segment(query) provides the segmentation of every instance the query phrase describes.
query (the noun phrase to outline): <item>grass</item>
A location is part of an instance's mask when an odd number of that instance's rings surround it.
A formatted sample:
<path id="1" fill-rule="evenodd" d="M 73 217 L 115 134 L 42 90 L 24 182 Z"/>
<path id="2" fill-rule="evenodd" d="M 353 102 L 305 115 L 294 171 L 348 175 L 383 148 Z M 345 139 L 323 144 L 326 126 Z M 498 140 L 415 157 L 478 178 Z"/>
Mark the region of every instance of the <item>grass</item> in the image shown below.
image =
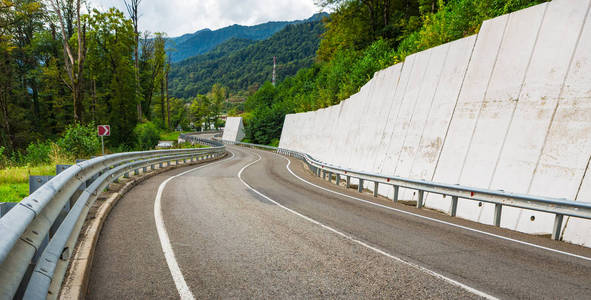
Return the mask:
<path id="1" fill-rule="evenodd" d="M 55 175 L 56 172 L 54 164 L 49 164 L 47 165 L 38 166 L 34 167 L 8 167 L 10 168 L 0 170 L 0 185 L 8 184 L 21 183 L 28 183 L 28 179 L 30 175 L 36 176 L 37 175 Z"/>
<path id="2" fill-rule="evenodd" d="M 198 144 L 196 144 L 192 145 L 191 143 L 187 142 L 183 143 L 182 143 L 178 145 L 177 144 L 177 148 L 181 149 L 194 148 L 209 148 L 209 146 Z"/>
<path id="3" fill-rule="evenodd" d="M 0 202 L 18 202 L 29 195 L 29 187 L 28 183 L 14 183 L 12 184 L 0 184 Z"/>
<path id="4" fill-rule="evenodd" d="M 182 132 L 174 131 L 172 132 L 161 132 L 160 135 L 160 140 L 167 141 L 177 141 L 179 136 L 181 133 Z"/>
<path id="5" fill-rule="evenodd" d="M 29 186 L 28 184 L 30 175 L 55 175 L 56 172 L 54 164 L 32 167 L 11 167 L 0 170 L 0 202 L 20 202 L 24 197 L 28 196 Z"/>

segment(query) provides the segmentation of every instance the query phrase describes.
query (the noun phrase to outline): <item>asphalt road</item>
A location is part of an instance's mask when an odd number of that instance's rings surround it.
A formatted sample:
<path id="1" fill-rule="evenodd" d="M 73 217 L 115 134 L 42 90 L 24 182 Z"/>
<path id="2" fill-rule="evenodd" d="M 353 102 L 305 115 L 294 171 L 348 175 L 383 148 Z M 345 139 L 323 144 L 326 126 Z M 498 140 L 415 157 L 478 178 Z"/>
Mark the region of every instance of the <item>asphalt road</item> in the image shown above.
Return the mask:
<path id="1" fill-rule="evenodd" d="M 446 299 L 469 298 L 591 298 L 591 258 L 591 249 L 576 246 L 449 217 L 426 209 L 420 210 L 336 186 L 311 175 L 300 161 L 268 152 L 229 146 L 230 156 L 222 161 L 198 167 L 186 167 L 158 175 L 137 186 L 120 201 L 107 219 L 96 249 L 87 297 L 91 299 L 138 299 L 189 298 L 424 298 Z M 158 231 L 155 204 L 159 188 L 166 180 L 161 199 L 161 216 L 173 255 L 167 259 L 163 251 L 166 245 Z"/>

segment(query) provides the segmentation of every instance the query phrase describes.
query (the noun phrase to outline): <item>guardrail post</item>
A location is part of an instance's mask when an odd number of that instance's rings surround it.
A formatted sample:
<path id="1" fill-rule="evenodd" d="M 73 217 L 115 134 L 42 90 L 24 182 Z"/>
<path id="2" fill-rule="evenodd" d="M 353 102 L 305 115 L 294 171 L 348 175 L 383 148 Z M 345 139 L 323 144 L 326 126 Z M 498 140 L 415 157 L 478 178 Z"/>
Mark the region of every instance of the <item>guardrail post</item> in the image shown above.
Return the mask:
<path id="1" fill-rule="evenodd" d="M 359 179 L 358 190 L 358 192 L 361 192 L 359 193 L 363 192 L 363 187 L 364 181 L 363 179 Z"/>
<path id="2" fill-rule="evenodd" d="M 452 198 L 450 210 L 450 216 L 455 217 L 457 212 L 458 198 L 457 196 L 452 196 Z"/>
<path id="3" fill-rule="evenodd" d="M 324 170 L 322 170 L 322 179 L 325 180 L 326 178 L 326 171 Z"/>
<path id="4" fill-rule="evenodd" d="M 329 183 L 332 183 L 332 179 L 333 173 L 332 172 L 328 172 L 328 179 Z"/>
<path id="5" fill-rule="evenodd" d="M 496 203 L 495 205 L 494 220 L 494 224 L 496 227 L 500 227 L 501 218 L 502 208 L 502 204 Z"/>
<path id="6" fill-rule="evenodd" d="M 379 184 L 376 180 L 374 183 L 374 187 L 373 196 L 376 197 L 378 196 L 378 188 Z"/>
<path id="7" fill-rule="evenodd" d="M 350 188 L 350 178 L 351 180 L 350 176 L 346 176 L 346 187 L 347 189 Z"/>
<path id="8" fill-rule="evenodd" d="M 135 169 L 134 171 L 134 175 L 136 176 L 139 175 L 139 169 Z"/>
<path id="9" fill-rule="evenodd" d="M 127 172 L 124 174 L 124 178 L 129 178 L 129 172 Z"/>
<path id="10" fill-rule="evenodd" d="M 340 185 L 340 174 L 336 174 L 336 185 Z"/>
<path id="11" fill-rule="evenodd" d="M 147 173 L 147 167 L 143 167 L 142 171 L 143 173 Z"/>
<path id="12" fill-rule="evenodd" d="M 553 227 L 552 236 L 551 236 L 553 240 L 560 240 L 560 234 L 562 227 L 563 217 L 564 216 L 560 214 L 556 214 L 555 217 L 555 219 Z"/>
<path id="13" fill-rule="evenodd" d="M 163 162 L 160 162 L 159 164 L 159 168 L 163 168 Z"/>
<path id="14" fill-rule="evenodd" d="M 416 206 L 417 208 L 421 208 L 423 207 L 423 203 L 424 191 L 420 190 L 418 192 L 418 198 Z"/>
<path id="15" fill-rule="evenodd" d="M 398 202 L 399 194 L 399 186 L 394 185 L 393 188 L 394 188 L 393 201 L 394 203 Z"/>

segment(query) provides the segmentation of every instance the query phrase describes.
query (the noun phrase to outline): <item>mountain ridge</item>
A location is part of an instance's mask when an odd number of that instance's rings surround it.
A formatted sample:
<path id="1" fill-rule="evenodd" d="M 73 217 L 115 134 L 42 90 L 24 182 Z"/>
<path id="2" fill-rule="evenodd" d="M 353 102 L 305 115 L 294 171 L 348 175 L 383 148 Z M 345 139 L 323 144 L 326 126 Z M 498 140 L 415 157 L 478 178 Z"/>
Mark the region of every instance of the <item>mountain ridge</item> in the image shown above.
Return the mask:
<path id="1" fill-rule="evenodd" d="M 220 83 L 229 88 L 230 93 L 248 90 L 253 85 L 260 85 L 271 78 L 273 63 L 273 56 L 277 56 L 278 62 L 277 74 L 279 79 L 295 74 L 299 69 L 312 65 L 319 45 L 321 35 L 324 31 L 324 25 L 320 20 L 289 25 L 266 40 L 258 41 L 247 39 L 233 38 L 219 45 L 214 49 L 204 54 L 198 55 L 173 64 L 170 75 L 170 87 L 171 93 L 174 97 L 188 99 L 207 92 L 213 84 Z"/>
<path id="2" fill-rule="evenodd" d="M 199 30 L 193 33 L 187 33 L 180 36 L 167 39 L 167 51 L 171 57 L 171 61 L 174 63 L 202 54 L 209 52 L 221 44 L 233 38 L 247 39 L 255 41 L 266 40 L 289 25 L 298 24 L 309 22 L 316 22 L 329 15 L 326 13 L 317 13 L 307 19 L 291 21 L 273 21 L 251 26 L 247 26 L 235 24 L 222 28 L 216 30 L 212 30 L 207 28 Z"/>

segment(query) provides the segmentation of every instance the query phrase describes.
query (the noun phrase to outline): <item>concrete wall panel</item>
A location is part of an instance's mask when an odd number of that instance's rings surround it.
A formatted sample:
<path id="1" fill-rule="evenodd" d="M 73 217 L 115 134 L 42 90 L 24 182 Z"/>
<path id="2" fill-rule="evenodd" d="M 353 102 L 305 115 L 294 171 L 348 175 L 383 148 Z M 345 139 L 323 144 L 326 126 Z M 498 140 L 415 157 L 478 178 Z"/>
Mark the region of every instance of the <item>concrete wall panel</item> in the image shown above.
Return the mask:
<path id="1" fill-rule="evenodd" d="M 395 110 L 395 95 L 399 85 L 402 70 L 404 65 L 402 62 L 388 68 L 387 72 L 384 76 L 384 83 L 385 88 L 380 97 L 384 98 L 383 105 L 380 109 L 380 113 L 376 121 L 376 138 L 373 142 L 373 146 L 369 155 L 374 158 L 372 162 L 371 169 L 374 172 L 380 172 L 380 162 L 382 160 L 386 150 L 382 147 L 376 147 L 376 145 L 382 145 L 384 142 L 384 137 L 391 110 Z"/>
<path id="2" fill-rule="evenodd" d="M 459 184 L 463 185 L 489 188 L 501 150 L 515 111 L 519 96 L 539 32 L 540 26 L 546 10 L 546 3 L 513 13 L 509 17 L 505 35 L 502 40 L 496 63 L 480 109 L 479 115 L 465 162 L 461 169 Z M 464 211 L 468 214 L 474 216 L 476 221 L 488 224 L 493 224 L 494 208 L 492 204 L 469 202 L 464 204 Z"/>
<path id="3" fill-rule="evenodd" d="M 575 48 L 580 36 L 582 26 L 588 10 L 589 0 L 555 0 L 549 4 L 540 31 L 538 41 L 536 45 L 514 115 L 491 187 L 516 192 L 529 193 L 533 176 L 539 162 L 550 124 L 556 111 L 558 100 Z M 504 216 L 503 225 L 515 229 L 530 233 L 549 233 L 552 225 L 552 217 L 548 214 L 520 211 L 515 219 L 509 214 Z"/>
<path id="4" fill-rule="evenodd" d="M 412 55 L 407 57 L 402 67 L 397 87 L 395 91 L 390 110 L 389 110 L 383 133 L 378 145 L 378 150 L 376 156 L 376 165 L 374 168 L 379 173 L 386 172 L 384 167 L 388 161 L 393 159 L 391 156 L 391 152 L 388 151 L 391 140 L 394 133 L 394 128 L 399 116 L 403 101 L 405 92 L 408 86 L 416 58 L 416 55 Z"/>
<path id="5" fill-rule="evenodd" d="M 240 141 L 245 137 L 243 124 L 242 117 L 228 117 L 225 124 L 224 131 L 222 137 L 223 140 L 234 141 Z"/>
<path id="6" fill-rule="evenodd" d="M 440 80 L 420 143 L 416 157 L 409 177 L 430 180 L 432 179 L 447 132 L 452 117 L 471 56 L 476 38 L 476 36 L 472 36 L 451 43 Z M 449 208 L 449 198 L 443 198 L 439 197 L 438 201 L 429 201 L 429 195 L 426 195 L 425 204 L 433 208 L 445 211 Z"/>
<path id="7" fill-rule="evenodd" d="M 530 193 L 573 199 L 577 201 L 591 202 L 589 165 L 591 158 L 591 85 L 591 51 L 591 10 L 589 10 L 584 26 L 562 90 L 559 99 L 558 107 L 553 121 L 531 186 Z M 581 244 L 591 247 L 591 222 L 575 218 L 565 221 L 564 240 Z"/>
<path id="8" fill-rule="evenodd" d="M 472 56 L 449 129 L 436 170 L 433 180 L 437 182 L 442 182 L 454 184 L 458 183 L 461 171 L 479 113 L 496 60 L 508 19 L 508 15 L 504 15 L 484 22 L 477 38 Z M 457 214 L 463 218 L 474 219 L 471 200 L 460 200 Z M 436 201 L 443 201 L 440 195 L 429 195 L 429 202 Z"/>
<path id="9" fill-rule="evenodd" d="M 413 162 L 417 153 L 418 148 L 433 102 L 436 91 L 440 81 L 443 68 L 449 49 L 449 44 L 445 44 L 431 49 L 428 67 L 422 81 L 422 83 L 411 118 L 402 143 L 402 147 L 394 173 L 398 176 L 403 177 L 409 177 Z M 402 199 L 413 199 L 415 195 L 415 191 L 403 190 L 400 195 Z"/>
<path id="10" fill-rule="evenodd" d="M 432 51 L 428 50 L 417 53 L 409 81 L 409 83 L 403 96 L 398 117 L 395 121 L 392 134 L 387 152 L 388 157 L 384 163 L 382 173 L 391 175 L 395 175 L 397 165 L 405 136 L 410 124 L 419 93 L 425 76 L 429 61 L 429 59 Z"/>

